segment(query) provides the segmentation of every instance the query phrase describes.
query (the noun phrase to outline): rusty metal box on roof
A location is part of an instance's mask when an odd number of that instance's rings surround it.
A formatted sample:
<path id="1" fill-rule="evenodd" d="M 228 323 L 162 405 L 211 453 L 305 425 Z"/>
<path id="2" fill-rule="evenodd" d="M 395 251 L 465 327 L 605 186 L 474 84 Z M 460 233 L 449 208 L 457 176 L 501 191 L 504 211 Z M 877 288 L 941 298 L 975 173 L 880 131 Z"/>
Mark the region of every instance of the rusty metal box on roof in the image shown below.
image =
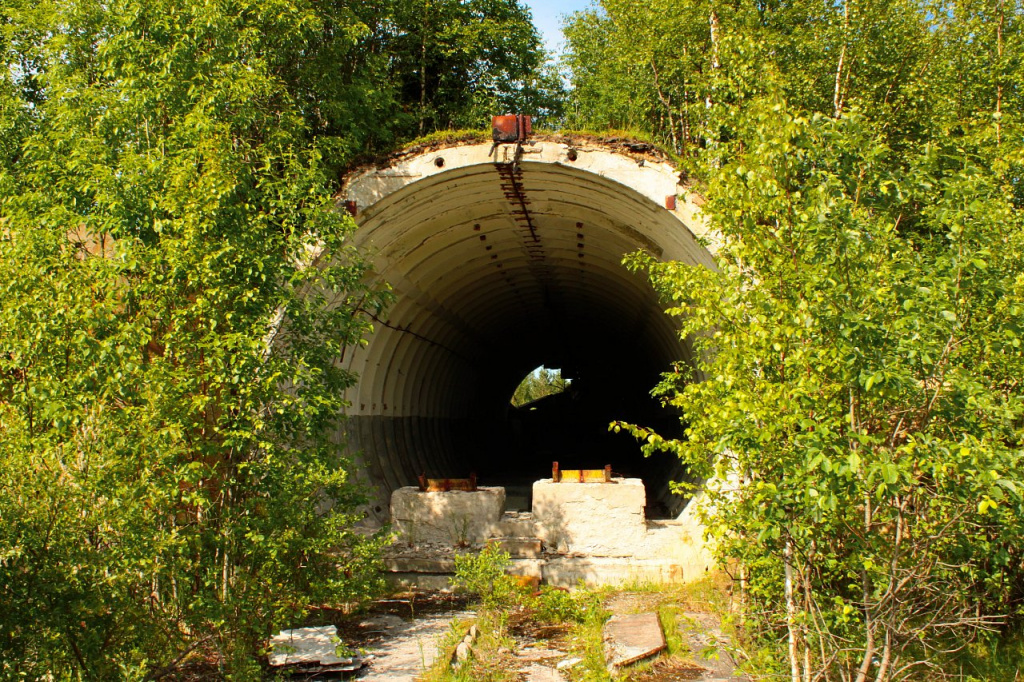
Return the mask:
<path id="1" fill-rule="evenodd" d="M 511 143 L 525 141 L 532 131 L 532 117 L 524 115 L 504 115 L 492 117 L 492 138 L 494 142 Z"/>

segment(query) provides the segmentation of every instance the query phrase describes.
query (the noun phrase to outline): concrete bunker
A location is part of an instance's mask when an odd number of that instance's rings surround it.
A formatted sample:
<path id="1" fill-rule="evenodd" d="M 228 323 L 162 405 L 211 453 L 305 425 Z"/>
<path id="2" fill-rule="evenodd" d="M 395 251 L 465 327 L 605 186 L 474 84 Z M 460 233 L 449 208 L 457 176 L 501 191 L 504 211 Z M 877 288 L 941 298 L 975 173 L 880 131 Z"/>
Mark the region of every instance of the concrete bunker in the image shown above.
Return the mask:
<path id="1" fill-rule="evenodd" d="M 341 362 L 361 377 L 347 395 L 352 407 L 341 437 L 360 458 L 380 496 L 371 511 L 385 521 L 391 492 L 417 482 L 417 476 L 464 477 L 475 472 L 481 485 L 505 487 L 507 509 L 530 509 L 533 482 L 550 475 L 553 460 L 570 470 L 611 466 L 617 475 L 644 481 L 647 518 L 673 518 L 681 513 L 686 501 L 670 493 L 669 482 L 686 476 L 679 463 L 667 455 L 645 459 L 632 437 L 607 431 L 610 420 L 624 419 L 674 432 L 679 420 L 649 395 L 660 374 L 690 354 L 644 275 L 631 273 L 620 263 L 624 255 L 642 248 L 660 258 L 712 266 L 696 201 L 669 161 L 648 145 L 542 136 L 522 144 L 465 143 L 416 148 L 394 158 L 389 165 L 352 174 L 340 197 L 359 223 L 355 242 L 371 256 L 375 274 L 392 286 L 395 299 L 366 346 L 350 352 Z M 561 368 L 571 388 L 519 410 L 509 405 L 511 395 L 526 373 L 541 364 Z"/>

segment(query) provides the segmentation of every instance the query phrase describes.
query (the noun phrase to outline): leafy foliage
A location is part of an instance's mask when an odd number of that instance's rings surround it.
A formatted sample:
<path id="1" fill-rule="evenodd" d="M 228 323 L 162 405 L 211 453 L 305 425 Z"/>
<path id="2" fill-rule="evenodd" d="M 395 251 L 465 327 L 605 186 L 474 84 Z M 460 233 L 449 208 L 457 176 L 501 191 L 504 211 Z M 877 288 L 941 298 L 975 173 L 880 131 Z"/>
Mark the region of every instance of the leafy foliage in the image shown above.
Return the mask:
<path id="1" fill-rule="evenodd" d="M 516 1 L 420 4 L 424 12 L 461 12 L 457 23 L 417 13 L 409 3 L 311 3 L 300 0 L 201 2 L 30 2 L 11 0 L 0 14 L 0 45 L 6 67 L 0 75 L 0 530 L 0 677 L 40 678 L 52 674 L 101 679 L 168 673 L 195 649 L 216 652 L 227 672 L 252 678 L 254 658 L 273 629 L 294 622 L 310 605 L 358 601 L 379 589 L 376 552 L 383 539 L 354 531 L 361 494 L 332 434 L 344 406 L 341 395 L 356 379 L 335 362 L 371 328 L 363 313 L 386 303 L 386 292 L 366 289 L 365 263 L 346 242 L 354 223 L 335 208 L 336 171 L 358 155 L 452 120 L 476 121 L 493 102 L 521 102 L 542 59 L 527 14 Z M 427 63 L 427 90 L 406 92 Z"/>
<path id="2" fill-rule="evenodd" d="M 571 15 L 565 28 L 568 44 L 565 62 L 573 88 L 566 116 L 569 126 L 584 128 L 623 128 L 648 130 L 684 156 L 694 156 L 736 136 L 726 111 L 741 111 L 753 100 L 771 92 L 799 111 L 817 112 L 837 117 L 854 107 L 895 145 L 938 133 L 932 125 L 953 125 L 953 120 L 985 111 L 1004 119 L 1020 109 L 1021 61 L 1020 3 L 1001 0 L 938 2 L 913 0 L 822 3 L 813 1 L 716 3 L 706 0 L 688 2 L 601 0 L 595 8 Z"/>
<path id="3" fill-rule="evenodd" d="M 494 543 L 489 543 L 480 552 L 455 555 L 455 560 L 453 584 L 468 592 L 479 596 L 486 609 L 506 609 L 520 604 L 525 596 L 524 591 L 514 578 L 505 573 L 510 564 L 510 555 Z"/>
<path id="4" fill-rule="evenodd" d="M 432 130 L 489 126 L 491 115 L 497 113 L 526 113 L 536 115 L 539 121 L 559 118 L 563 89 L 561 79 L 542 49 L 539 35 L 531 20 L 529 11 L 516 0 L 417 0 L 413 2 L 393 2 L 390 6 L 394 23 L 379 36 L 381 52 L 389 56 L 405 114 L 413 114 L 418 136 Z"/>
<path id="5" fill-rule="evenodd" d="M 648 268 L 706 361 L 700 367 L 709 380 L 690 384 L 685 369 L 668 377 L 660 390 L 687 416 L 687 441 L 668 443 L 639 428 L 649 447 L 667 447 L 720 482 L 707 490 L 713 510 L 707 520 L 723 556 L 741 560 L 750 570 L 750 596 L 800 629 L 808 650 L 822 667 L 851 674 L 882 651 L 889 668 L 876 671 L 879 680 L 923 653 L 997 624 L 1022 597 L 1018 537 L 1021 532 L 1020 460 L 1021 282 L 1021 221 L 998 177 L 956 149 L 930 149 L 899 177 L 873 166 L 874 141 L 865 138 L 856 118 L 808 120 L 768 111 L 758 144 L 724 168 L 709 190 L 709 211 L 728 240 L 719 254 L 720 272 L 634 258 L 634 266 Z M 842 168 L 859 168 L 860 183 L 847 183 Z M 898 206 L 886 206 L 890 192 Z"/>
<path id="6" fill-rule="evenodd" d="M 1020 615 L 1023 581 L 1019 543 L 1022 528 L 1021 461 L 1024 281 L 1020 179 L 1024 147 L 1019 126 L 1022 10 L 1018 3 L 740 3 L 729 6 L 701 2 L 644 7 L 612 0 L 574 18 L 569 26 L 578 114 L 591 124 L 645 125 L 684 152 L 687 173 L 699 179 L 719 268 L 715 271 L 633 255 L 628 264 L 648 271 L 695 348 L 696 367 L 680 365 L 658 389 L 685 417 L 687 439 L 672 442 L 643 427 L 627 426 L 650 450 L 667 448 L 709 478 L 704 519 L 723 561 L 739 569 L 753 622 L 767 639 L 788 642 L 785 671 L 793 679 L 891 680 L 943 674 L 943 655 Z"/>

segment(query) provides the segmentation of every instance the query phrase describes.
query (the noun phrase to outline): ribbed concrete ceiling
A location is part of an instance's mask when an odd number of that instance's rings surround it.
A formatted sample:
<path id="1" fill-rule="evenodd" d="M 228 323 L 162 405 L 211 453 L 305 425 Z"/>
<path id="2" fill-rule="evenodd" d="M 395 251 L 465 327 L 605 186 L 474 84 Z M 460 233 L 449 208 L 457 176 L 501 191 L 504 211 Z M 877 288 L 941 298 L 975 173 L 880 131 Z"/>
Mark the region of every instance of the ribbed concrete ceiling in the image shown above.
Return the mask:
<path id="1" fill-rule="evenodd" d="M 389 167 L 362 172 L 349 180 L 342 199 L 357 211 L 357 245 L 370 254 L 377 275 L 393 288 L 395 299 L 366 346 L 343 360 L 361 379 L 347 397 L 352 405 L 345 438 L 361 455 L 371 479 L 385 492 L 415 482 L 416 474 L 457 477 L 479 472 L 482 483 L 510 484 L 543 476 L 555 459 L 567 466 L 599 468 L 610 462 L 619 471 L 644 477 L 653 501 L 671 512 L 680 506 L 667 493 L 667 480 L 683 475 L 674 461 L 643 461 L 634 442 L 607 434 L 607 422 L 616 418 L 671 425 L 673 421 L 648 394 L 659 374 L 689 354 L 646 279 L 623 268 L 622 256 L 641 248 L 661 258 L 711 266 L 711 256 L 695 237 L 702 229 L 695 207 L 673 168 L 648 152 L 626 153 L 601 145 L 539 139 L 518 153 L 513 145 L 480 144 L 422 150 L 399 159 Z M 523 376 L 542 363 L 574 379 L 570 394 L 523 412 L 509 407 L 509 399 Z"/>

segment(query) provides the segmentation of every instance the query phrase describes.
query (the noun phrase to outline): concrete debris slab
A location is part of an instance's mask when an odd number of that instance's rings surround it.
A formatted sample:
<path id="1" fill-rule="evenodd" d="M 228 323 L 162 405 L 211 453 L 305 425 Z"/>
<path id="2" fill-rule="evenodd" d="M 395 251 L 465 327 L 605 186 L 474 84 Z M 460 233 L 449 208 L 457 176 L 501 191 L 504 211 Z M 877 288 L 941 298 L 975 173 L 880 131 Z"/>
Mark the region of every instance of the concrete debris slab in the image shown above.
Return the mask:
<path id="1" fill-rule="evenodd" d="M 522 671 L 525 675 L 526 682 L 565 682 L 565 677 L 555 669 L 538 664 L 533 664 Z"/>
<path id="2" fill-rule="evenodd" d="M 319 627 L 313 627 L 285 630 L 272 638 L 270 643 L 272 652 L 269 656 L 269 662 L 271 666 L 309 665 L 308 664 L 340 670 L 344 669 L 355 670 L 363 665 L 358 659 L 350 657 L 339 657 L 336 652 L 339 641 L 335 625 Z"/>
<path id="3" fill-rule="evenodd" d="M 556 666 L 557 669 L 561 670 L 573 667 L 577 665 L 583 661 L 583 659 L 579 657 L 570 657 L 559 662 Z"/>
<path id="4" fill-rule="evenodd" d="M 652 612 L 626 615 L 613 615 L 605 625 L 603 633 L 604 637 L 606 661 L 610 668 L 622 667 L 651 657 L 666 649 L 666 642 L 657 613 Z"/>

